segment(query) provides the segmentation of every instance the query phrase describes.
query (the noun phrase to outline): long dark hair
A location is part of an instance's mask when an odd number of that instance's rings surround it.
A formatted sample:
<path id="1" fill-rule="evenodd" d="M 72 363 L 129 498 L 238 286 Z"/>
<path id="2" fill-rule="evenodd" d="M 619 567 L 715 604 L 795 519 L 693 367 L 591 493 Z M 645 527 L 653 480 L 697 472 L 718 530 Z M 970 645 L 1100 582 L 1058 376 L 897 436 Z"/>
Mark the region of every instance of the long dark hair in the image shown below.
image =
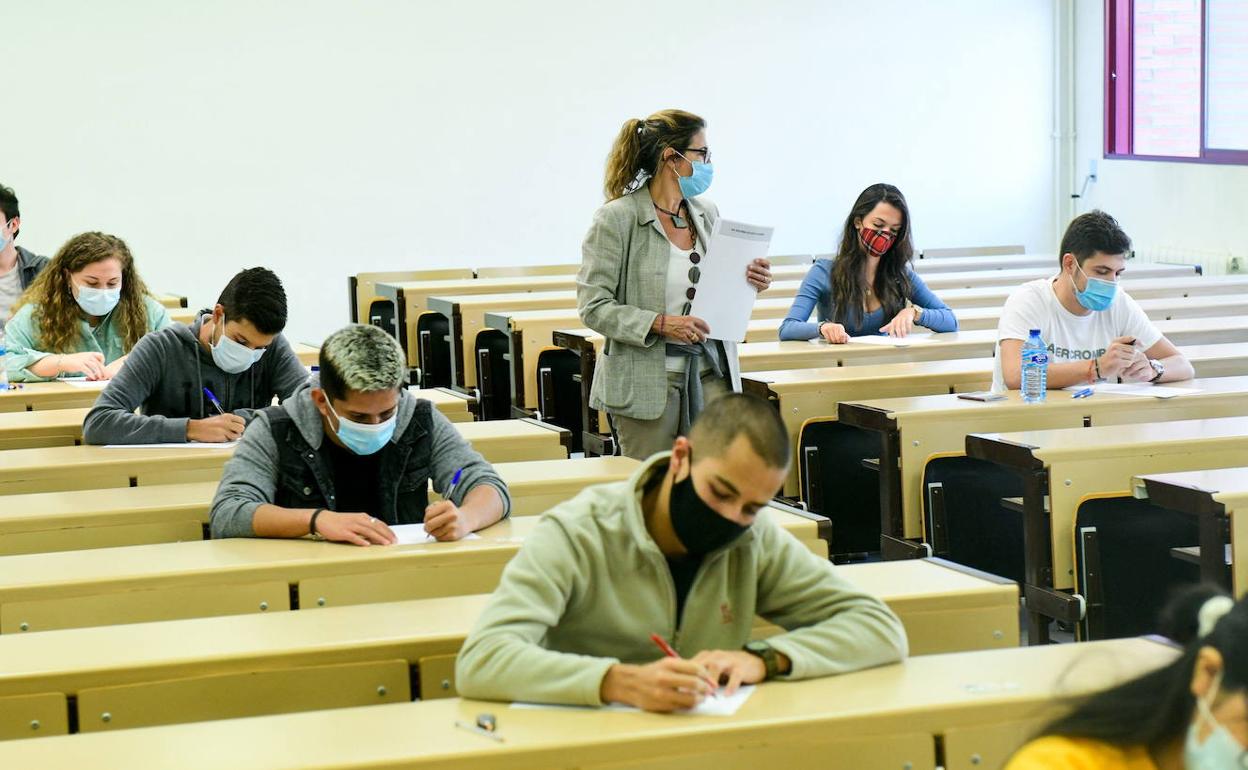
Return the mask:
<path id="1" fill-rule="evenodd" d="M 1218 586 L 1206 585 L 1189 586 L 1175 595 L 1163 611 L 1160 624 L 1163 635 L 1184 646 L 1184 653 L 1168 665 L 1079 701 L 1072 711 L 1047 726 L 1040 734 L 1091 739 L 1119 746 L 1143 746 L 1156 750 L 1184 737 L 1197 705 L 1190 689 L 1194 668 L 1200 648 L 1212 647 L 1222 655 L 1223 667 L 1220 692 L 1240 692 L 1248 685 L 1248 599 L 1240 599 L 1204 638 L 1198 635 L 1198 612 L 1209 598 L 1226 595 Z"/>
<path id="2" fill-rule="evenodd" d="M 861 322 L 866 295 L 860 278 L 868 255 L 858 236 L 857 222 L 864 220 L 878 203 L 889 203 L 902 213 L 901 228 L 891 247 L 882 257 L 871 288 L 881 303 L 885 318 L 890 319 L 904 308 L 911 289 L 908 267 L 912 261 L 914 250 L 908 205 L 901 191 L 893 185 L 878 182 L 866 188 L 858 197 L 844 223 L 839 249 L 830 267 L 830 308 L 825 305 L 820 311 L 821 320 L 855 324 Z"/>
<path id="3" fill-rule="evenodd" d="M 613 144 L 607 160 L 604 184 L 604 197 L 610 202 L 638 189 L 645 181 L 656 174 L 664 151 L 670 146 L 682 153 L 687 149 L 692 138 L 707 125 L 701 117 L 682 110 L 670 109 L 657 112 L 644 119 L 629 119 L 624 122 Z"/>

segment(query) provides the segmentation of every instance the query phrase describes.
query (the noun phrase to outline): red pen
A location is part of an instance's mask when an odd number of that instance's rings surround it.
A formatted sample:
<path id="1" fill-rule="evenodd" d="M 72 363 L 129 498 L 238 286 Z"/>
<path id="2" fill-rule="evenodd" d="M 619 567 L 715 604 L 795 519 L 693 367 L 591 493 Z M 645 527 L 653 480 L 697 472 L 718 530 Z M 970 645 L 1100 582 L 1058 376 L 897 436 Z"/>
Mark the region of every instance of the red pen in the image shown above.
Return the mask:
<path id="1" fill-rule="evenodd" d="M 651 640 L 659 647 L 666 656 L 674 658 L 681 658 L 679 654 L 664 638 L 656 633 L 650 635 Z M 717 692 L 718 686 L 708 678 L 702 679 L 710 688 L 710 695 L 714 698 L 718 698 Z"/>

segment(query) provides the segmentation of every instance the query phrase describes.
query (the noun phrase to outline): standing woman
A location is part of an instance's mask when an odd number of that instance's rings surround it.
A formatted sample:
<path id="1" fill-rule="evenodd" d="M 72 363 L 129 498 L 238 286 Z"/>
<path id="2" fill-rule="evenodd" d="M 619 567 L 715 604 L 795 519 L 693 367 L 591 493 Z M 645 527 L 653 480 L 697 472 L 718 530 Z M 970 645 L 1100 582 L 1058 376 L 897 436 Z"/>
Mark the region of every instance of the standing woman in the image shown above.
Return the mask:
<path id="1" fill-rule="evenodd" d="M 953 311 L 931 292 L 910 266 L 914 251 L 908 206 L 899 188 L 878 182 L 862 191 L 846 219 L 838 252 L 833 260 L 819 260 L 811 267 L 779 331 L 780 340 L 808 340 L 820 337 L 835 344 L 847 342 L 851 336 L 885 334 L 895 337 L 906 337 L 917 324 L 937 332 L 955 332 L 958 327 Z M 817 323 L 807 321 L 817 307 Z"/>
<path id="2" fill-rule="evenodd" d="M 110 380 L 121 368 L 128 353 L 145 333 L 172 325 L 166 309 L 151 296 L 137 272 L 130 250 L 120 238 L 95 231 L 74 236 L 62 247 L 15 304 L 15 313 L 6 326 L 9 350 L 5 363 L 11 381 L 40 381 L 63 375 L 84 375 L 90 380 Z"/>
<path id="3" fill-rule="evenodd" d="M 710 234 L 719 214 L 716 205 L 700 197 L 709 186 L 713 175 L 704 119 L 680 110 L 663 110 L 643 120 L 629 119 L 624 123 L 608 157 L 604 190 L 607 202 L 597 212 L 583 244 L 583 262 L 578 275 L 578 309 L 584 324 L 606 337 L 604 352 L 596 367 L 591 393 L 591 408 L 607 410 L 624 455 L 640 459 L 668 449 L 712 397 L 741 388 L 736 344 L 707 338 L 711 331 L 704 320 L 690 315 L 691 302 L 696 295 Z M 771 285 L 770 262 L 761 258 L 750 265 L 743 277 L 759 292 Z"/>

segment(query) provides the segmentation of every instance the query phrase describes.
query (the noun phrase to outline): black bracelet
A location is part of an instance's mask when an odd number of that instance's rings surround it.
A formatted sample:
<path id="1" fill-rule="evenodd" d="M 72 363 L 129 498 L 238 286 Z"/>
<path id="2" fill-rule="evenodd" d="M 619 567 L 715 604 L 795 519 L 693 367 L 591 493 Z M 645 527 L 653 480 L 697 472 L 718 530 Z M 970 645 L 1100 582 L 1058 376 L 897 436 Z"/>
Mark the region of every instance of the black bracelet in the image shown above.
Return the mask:
<path id="1" fill-rule="evenodd" d="M 317 517 L 325 510 L 322 508 L 317 508 L 310 517 L 309 528 L 309 534 L 313 537 L 317 537 L 319 536 L 316 530 L 316 523 Z"/>

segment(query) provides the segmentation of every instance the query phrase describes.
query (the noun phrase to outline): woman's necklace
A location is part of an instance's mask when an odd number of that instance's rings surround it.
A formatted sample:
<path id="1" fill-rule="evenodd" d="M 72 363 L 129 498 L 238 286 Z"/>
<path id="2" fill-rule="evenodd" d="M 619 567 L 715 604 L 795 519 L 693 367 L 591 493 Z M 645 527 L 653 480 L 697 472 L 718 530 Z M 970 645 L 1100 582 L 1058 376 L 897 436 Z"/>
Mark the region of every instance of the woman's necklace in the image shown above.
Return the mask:
<path id="1" fill-rule="evenodd" d="M 686 210 L 686 205 L 683 199 L 677 208 L 677 212 L 673 212 L 663 208 L 656 203 L 653 203 L 654 207 L 659 211 L 671 217 L 674 226 L 681 229 L 688 229 L 688 220 L 678 212 Z"/>

